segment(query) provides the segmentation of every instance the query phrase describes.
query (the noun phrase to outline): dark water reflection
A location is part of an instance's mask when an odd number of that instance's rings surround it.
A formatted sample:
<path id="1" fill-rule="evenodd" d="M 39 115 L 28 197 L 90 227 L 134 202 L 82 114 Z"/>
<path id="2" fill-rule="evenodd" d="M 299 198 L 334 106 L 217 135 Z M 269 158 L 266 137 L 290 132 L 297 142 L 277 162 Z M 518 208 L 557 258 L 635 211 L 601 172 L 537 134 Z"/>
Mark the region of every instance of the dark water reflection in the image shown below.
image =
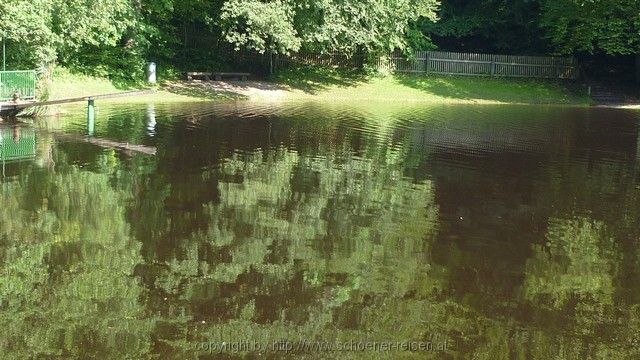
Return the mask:
<path id="1" fill-rule="evenodd" d="M 15 150 L 14 129 L 2 128 L 4 150 L 12 143 L 13 159 L 3 152 L 2 195 L 0 199 L 0 346 L 2 358 L 243 358 L 306 356 L 310 358 L 417 358 L 534 359 L 637 358 L 640 327 L 639 243 L 640 237 L 638 113 L 624 110 L 509 106 L 405 106 L 395 110 L 384 106 L 350 107 L 313 104 L 267 105 L 239 103 L 228 105 L 151 105 L 103 109 L 97 118 L 96 137 L 158 147 L 157 156 L 112 150 L 60 137 L 59 133 L 82 133 L 85 128 L 82 113 L 21 127 L 22 140 L 35 142 L 29 150 Z M 314 340 L 338 344 L 353 342 L 419 342 L 432 344 L 430 351 L 313 351 Z M 223 341 L 229 347 L 219 355 Z"/>

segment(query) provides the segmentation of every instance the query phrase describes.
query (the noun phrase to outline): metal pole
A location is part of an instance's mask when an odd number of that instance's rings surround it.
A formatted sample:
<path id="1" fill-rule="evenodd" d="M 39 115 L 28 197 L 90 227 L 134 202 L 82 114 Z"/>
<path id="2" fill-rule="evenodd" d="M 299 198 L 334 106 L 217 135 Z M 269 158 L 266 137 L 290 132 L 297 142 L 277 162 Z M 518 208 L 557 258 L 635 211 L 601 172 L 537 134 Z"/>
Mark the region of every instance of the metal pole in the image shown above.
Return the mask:
<path id="1" fill-rule="evenodd" d="M 87 114 L 87 132 L 89 136 L 93 136 L 95 131 L 95 108 L 94 99 L 89 99 L 88 101 Z"/>
<path id="2" fill-rule="evenodd" d="M 2 43 L 3 49 L 2 51 L 3 55 L 3 71 L 6 71 L 6 42 L 4 38 L 3 39 Z"/>

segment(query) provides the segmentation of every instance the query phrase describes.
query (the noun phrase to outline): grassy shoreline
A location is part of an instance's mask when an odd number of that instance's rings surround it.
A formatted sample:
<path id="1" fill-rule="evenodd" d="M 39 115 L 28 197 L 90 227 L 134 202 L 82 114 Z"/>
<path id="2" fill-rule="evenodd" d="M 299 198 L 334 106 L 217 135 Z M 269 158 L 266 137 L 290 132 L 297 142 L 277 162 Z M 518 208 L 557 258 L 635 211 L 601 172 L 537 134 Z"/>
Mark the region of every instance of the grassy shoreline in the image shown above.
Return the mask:
<path id="1" fill-rule="evenodd" d="M 117 84 L 105 78 L 96 77 L 79 74 L 74 74 L 63 68 L 58 68 L 53 73 L 52 80 L 46 87 L 45 95 L 48 100 L 54 100 L 94 95 L 115 93 L 127 91 L 153 89 L 156 93 L 130 97 L 104 99 L 100 102 L 113 103 L 137 103 L 160 102 L 180 102 L 203 101 L 211 100 L 201 96 L 190 96 L 173 93 L 163 90 L 163 86 L 151 86 L 141 83 Z"/>
<path id="2" fill-rule="evenodd" d="M 357 72 L 336 71 L 332 69 L 304 67 L 283 71 L 274 77 L 275 82 L 286 85 L 309 97 L 321 100 L 330 100 L 343 99 L 348 101 L 357 100 L 406 101 L 457 104 L 545 104 L 568 105 L 590 105 L 591 100 L 584 90 L 565 82 L 550 80 L 453 76 L 397 75 L 385 74 L 368 76 Z"/>
<path id="3" fill-rule="evenodd" d="M 144 88 L 156 89 L 156 93 L 132 97 L 108 99 L 100 101 L 107 103 L 178 103 L 189 102 L 247 100 L 272 101 L 307 100 L 330 102 L 374 101 L 379 102 L 413 102 L 443 104 L 534 104 L 587 106 L 592 103 L 587 94 L 558 81 L 468 77 L 397 75 L 376 76 L 324 68 L 298 68 L 282 71 L 268 81 L 253 81 L 246 83 L 198 82 L 166 81 L 155 87 L 150 87 L 140 84 L 117 85 L 106 79 L 74 74 L 64 69 L 56 69 L 45 94 L 49 100 L 118 92 Z M 61 112 L 63 107 L 58 106 L 46 112 Z"/>

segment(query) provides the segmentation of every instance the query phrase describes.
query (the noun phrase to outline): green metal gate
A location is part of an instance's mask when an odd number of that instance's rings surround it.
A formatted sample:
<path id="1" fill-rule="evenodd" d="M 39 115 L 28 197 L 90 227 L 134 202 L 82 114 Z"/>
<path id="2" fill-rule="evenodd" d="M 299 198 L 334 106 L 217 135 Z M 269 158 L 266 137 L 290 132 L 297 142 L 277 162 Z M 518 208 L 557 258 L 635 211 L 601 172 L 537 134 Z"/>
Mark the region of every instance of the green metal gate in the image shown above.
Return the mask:
<path id="1" fill-rule="evenodd" d="M 21 71 L 0 71 L 0 101 L 11 100 L 16 92 L 20 97 L 22 100 L 35 99 L 36 95 L 36 79 L 37 79 L 35 70 L 23 70 Z"/>

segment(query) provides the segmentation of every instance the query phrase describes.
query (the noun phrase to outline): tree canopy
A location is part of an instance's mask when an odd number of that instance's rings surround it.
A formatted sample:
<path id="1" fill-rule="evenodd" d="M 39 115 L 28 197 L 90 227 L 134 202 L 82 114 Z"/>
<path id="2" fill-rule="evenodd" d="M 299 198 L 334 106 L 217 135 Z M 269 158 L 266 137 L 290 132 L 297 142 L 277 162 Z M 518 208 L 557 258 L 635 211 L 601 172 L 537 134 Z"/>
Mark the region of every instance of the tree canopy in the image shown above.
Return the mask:
<path id="1" fill-rule="evenodd" d="M 282 53 L 298 50 L 302 47 L 313 50 L 340 52 L 351 54 L 360 51 L 371 52 L 404 48 L 408 24 L 421 18 L 435 21 L 439 0 L 396 0 L 381 2 L 376 0 L 348 1 L 324 0 L 320 1 L 300 0 L 282 0 L 267 2 L 255 0 L 230 0 L 223 7 L 221 18 L 225 27 L 226 39 L 239 47 L 247 47 L 263 52 L 267 50 Z"/>
<path id="2" fill-rule="evenodd" d="M 505 52 L 518 54 L 541 53 L 548 51 L 539 26 L 540 14 L 540 2 L 536 0 L 483 0 L 479 1 L 447 0 L 442 2 L 439 22 L 420 22 L 421 31 L 431 35 L 438 44 L 449 49 L 454 50 L 481 52 Z"/>
<path id="3" fill-rule="evenodd" d="M 610 54 L 637 54 L 640 49 L 640 0 L 548 0 L 543 2 L 541 24 L 558 51 L 562 53 L 573 53 L 577 51 L 593 52 L 600 51 Z"/>
<path id="4" fill-rule="evenodd" d="M 15 68 L 47 65 L 55 62 L 83 71 L 107 76 L 141 77 L 145 62 L 151 60 L 178 68 L 221 67 L 228 61 L 225 50 L 244 49 L 283 54 L 299 51 L 344 53 L 348 55 L 378 53 L 398 49 L 434 49 L 520 54 L 636 54 L 640 45 L 640 2 L 636 0 L 486 0 L 472 2 L 457 0 L 269 0 L 112 0 L 7 0 L 0 3 L 0 37 L 7 42 L 10 66 Z"/>

